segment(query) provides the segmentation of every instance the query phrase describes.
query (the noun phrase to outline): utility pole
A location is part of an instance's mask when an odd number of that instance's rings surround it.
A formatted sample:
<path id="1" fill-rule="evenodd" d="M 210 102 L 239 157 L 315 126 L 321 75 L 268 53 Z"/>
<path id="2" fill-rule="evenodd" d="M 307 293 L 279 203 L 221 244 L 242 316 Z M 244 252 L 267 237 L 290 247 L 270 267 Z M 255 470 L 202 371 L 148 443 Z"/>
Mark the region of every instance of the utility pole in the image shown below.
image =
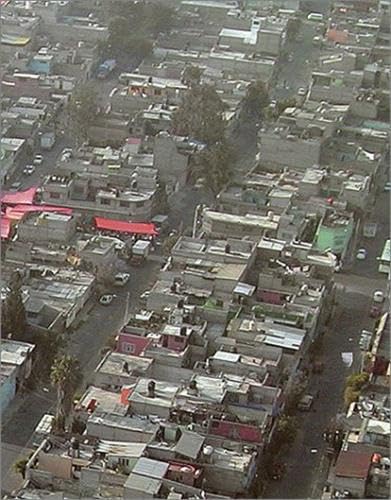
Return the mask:
<path id="1" fill-rule="evenodd" d="M 128 323 L 129 309 L 130 296 L 130 292 L 127 292 L 126 297 L 125 309 L 124 313 L 124 317 L 123 326 L 124 326 Z"/>

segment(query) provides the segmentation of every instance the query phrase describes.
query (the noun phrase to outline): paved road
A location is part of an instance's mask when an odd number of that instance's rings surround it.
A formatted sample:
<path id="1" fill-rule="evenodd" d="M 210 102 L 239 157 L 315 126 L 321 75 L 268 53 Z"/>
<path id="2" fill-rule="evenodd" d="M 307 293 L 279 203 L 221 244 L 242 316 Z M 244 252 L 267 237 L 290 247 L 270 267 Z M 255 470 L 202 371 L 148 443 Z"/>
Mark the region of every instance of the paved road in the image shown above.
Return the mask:
<path id="1" fill-rule="evenodd" d="M 84 378 L 83 385 L 92 380 L 91 376 L 101 356 L 101 351 L 105 346 L 109 337 L 116 334 L 125 321 L 126 310 L 130 312 L 136 308 L 138 302 L 138 298 L 153 282 L 160 264 L 159 262 L 147 262 L 143 267 L 131 268 L 122 267 L 122 270 L 127 270 L 132 276 L 127 286 L 115 291 L 117 296 L 111 305 L 107 307 L 96 304 L 82 323 L 70 337 L 67 351 L 78 358 L 82 368 Z M 15 487 L 15 476 L 11 474 L 12 465 L 23 448 L 32 448 L 32 435 L 35 428 L 44 414 L 54 410 L 55 398 L 55 392 L 46 382 L 46 387 L 38 384 L 38 389 L 23 395 L 17 396 L 4 416 L 2 423 L 1 464 L 2 489 L 3 493 L 12 491 Z M 15 446 L 19 447 L 17 456 L 12 450 Z M 125 303 L 129 297 L 128 310 Z"/>
<path id="2" fill-rule="evenodd" d="M 327 460 L 324 456 L 325 444 L 322 438 L 322 434 L 337 413 L 343 409 L 343 394 L 345 378 L 351 373 L 360 370 L 361 355 L 358 345 L 361 329 L 373 330 L 375 321 L 369 315 L 373 290 L 386 290 L 386 276 L 378 273 L 376 257 L 380 255 L 385 239 L 389 237 L 389 227 L 388 194 L 383 193 L 378 196 L 373 216 L 379 223 L 379 231 L 376 239 L 356 242 L 358 247 L 364 246 L 369 253 L 366 262 L 355 261 L 351 272 L 335 275 L 339 291 L 337 295 L 338 304 L 335 316 L 324 337 L 321 354 L 324 360 L 325 368 L 322 374 L 312 376 L 308 387 L 308 393 L 315 394 L 319 390 L 319 398 L 315 401 L 314 410 L 308 413 L 298 414 L 299 422 L 298 434 L 294 444 L 283 459 L 287 464 L 287 471 L 280 482 L 271 482 L 265 494 L 265 498 L 319 498 L 327 476 Z M 351 368 L 344 367 L 341 357 L 341 352 L 352 352 L 354 361 Z M 311 453 L 315 449 L 317 453 Z"/>
<path id="3" fill-rule="evenodd" d="M 308 87 L 310 80 L 312 70 L 319 56 L 320 50 L 311 43 L 313 38 L 316 34 L 316 25 L 303 21 L 299 35 L 303 36 L 303 40 L 299 42 L 295 41 L 287 44 L 286 50 L 292 57 L 290 63 L 285 57 L 279 64 L 277 84 L 272 93 L 273 97 L 278 100 L 284 99 L 290 97 L 297 97 L 297 90 L 302 87 Z"/>

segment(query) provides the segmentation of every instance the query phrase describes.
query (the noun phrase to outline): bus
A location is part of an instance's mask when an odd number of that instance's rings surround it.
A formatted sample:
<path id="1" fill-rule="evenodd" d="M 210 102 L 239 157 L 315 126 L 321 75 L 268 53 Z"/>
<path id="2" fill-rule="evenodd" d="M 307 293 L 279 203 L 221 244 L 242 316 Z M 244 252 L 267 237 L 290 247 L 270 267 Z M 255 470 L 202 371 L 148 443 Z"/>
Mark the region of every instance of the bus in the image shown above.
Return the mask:
<path id="1" fill-rule="evenodd" d="M 378 271 L 381 273 L 390 274 L 390 270 L 391 250 L 390 239 L 387 239 L 385 243 L 381 256 L 379 257 L 378 258 L 379 265 L 378 266 Z"/>

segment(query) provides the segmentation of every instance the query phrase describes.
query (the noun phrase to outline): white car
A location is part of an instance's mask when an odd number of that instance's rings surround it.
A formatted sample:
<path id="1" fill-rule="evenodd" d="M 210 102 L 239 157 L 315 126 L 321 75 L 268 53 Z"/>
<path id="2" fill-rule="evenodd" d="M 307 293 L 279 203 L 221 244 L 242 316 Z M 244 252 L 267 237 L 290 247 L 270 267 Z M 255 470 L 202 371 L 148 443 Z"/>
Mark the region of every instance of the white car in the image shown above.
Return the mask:
<path id="1" fill-rule="evenodd" d="M 110 294 L 105 294 L 100 297 L 99 302 L 102 306 L 103 305 L 107 306 L 111 304 L 115 296 L 116 295 Z"/>
<path id="2" fill-rule="evenodd" d="M 43 161 L 43 156 L 39 154 L 37 154 L 34 156 L 33 163 L 35 166 L 39 166 L 42 165 Z"/>
<path id="3" fill-rule="evenodd" d="M 140 297 L 140 301 L 142 304 L 146 304 L 151 292 L 147 290 L 148 291 L 143 292 Z"/>
<path id="4" fill-rule="evenodd" d="M 130 274 L 126 273 L 117 273 L 114 278 L 114 284 L 117 286 L 125 286 L 128 282 L 130 278 Z"/>
<path id="5" fill-rule="evenodd" d="M 66 154 L 72 155 L 73 151 L 72 148 L 64 148 L 61 153 L 61 157 L 62 156 Z"/>
<path id="6" fill-rule="evenodd" d="M 17 181 L 18 182 L 14 182 L 10 187 L 10 191 L 14 192 L 19 191 L 22 186 L 22 183 Z"/>
<path id="7" fill-rule="evenodd" d="M 384 188 L 384 192 L 390 192 L 391 190 L 391 181 L 389 181 L 385 183 Z"/>
<path id="8" fill-rule="evenodd" d="M 68 148 L 66 148 L 62 151 L 60 161 L 63 162 L 67 161 L 72 158 L 72 149 Z"/>
<path id="9" fill-rule="evenodd" d="M 360 248 L 362 249 L 359 249 L 356 255 L 357 260 L 365 260 L 367 257 L 367 252 L 364 248 Z"/>
<path id="10" fill-rule="evenodd" d="M 23 174 L 26 175 L 31 175 L 35 172 L 36 168 L 34 165 L 27 165 L 23 170 Z"/>
<path id="11" fill-rule="evenodd" d="M 381 291 L 375 291 L 373 294 L 373 302 L 378 303 L 383 303 L 385 299 L 385 296 L 383 292 Z"/>
<path id="12" fill-rule="evenodd" d="M 298 91 L 298 95 L 301 96 L 305 96 L 307 94 L 307 90 L 304 88 L 299 88 Z"/>

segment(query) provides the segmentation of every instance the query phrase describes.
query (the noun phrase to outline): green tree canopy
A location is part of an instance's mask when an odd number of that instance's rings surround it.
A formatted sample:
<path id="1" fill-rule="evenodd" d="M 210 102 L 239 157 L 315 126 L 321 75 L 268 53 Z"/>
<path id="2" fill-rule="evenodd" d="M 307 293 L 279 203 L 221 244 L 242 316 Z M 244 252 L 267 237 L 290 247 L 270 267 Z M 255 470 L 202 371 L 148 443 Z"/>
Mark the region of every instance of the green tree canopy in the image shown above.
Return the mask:
<path id="1" fill-rule="evenodd" d="M 21 474 L 22 478 L 25 479 L 27 463 L 28 463 L 28 460 L 24 458 L 22 458 L 18 460 L 13 464 L 13 468 L 16 473 Z"/>
<path id="2" fill-rule="evenodd" d="M 26 317 L 26 313 L 23 301 L 22 290 L 22 279 L 19 272 L 15 271 L 12 275 L 9 284 L 9 291 L 3 304 L 2 309 L 2 336 L 12 335 L 14 338 L 22 340 L 25 337 L 27 324 Z"/>
<path id="3" fill-rule="evenodd" d="M 72 397 L 74 391 L 81 380 L 81 372 L 78 360 L 69 355 L 63 354 L 55 359 L 51 369 L 50 378 L 52 384 L 57 390 L 57 397 L 56 418 L 57 430 L 63 430 L 66 416 L 69 412 L 71 407 Z"/>
<path id="4" fill-rule="evenodd" d="M 192 169 L 192 175 L 194 178 L 203 179 L 205 187 L 215 196 L 220 192 L 223 187 L 229 183 L 233 176 L 233 165 L 234 153 L 231 147 L 223 140 L 202 151 L 196 159 Z"/>
<path id="5" fill-rule="evenodd" d="M 277 116 L 281 115 L 288 107 L 294 107 L 298 104 L 297 103 L 296 99 L 293 97 L 288 97 L 288 98 L 278 101 L 276 105 L 276 112 Z"/>
<path id="6" fill-rule="evenodd" d="M 287 28 L 286 33 L 287 41 L 290 42 L 294 41 L 297 37 L 300 31 L 302 24 L 302 23 L 301 19 L 297 17 L 293 17 L 288 20 Z"/>
<path id="7" fill-rule="evenodd" d="M 183 75 L 183 80 L 190 86 L 196 85 L 200 83 L 201 76 L 202 74 L 202 70 L 197 66 L 191 65 L 187 65 L 184 70 Z"/>
<path id="8" fill-rule="evenodd" d="M 107 3 L 106 15 L 109 20 L 109 35 L 107 39 L 99 44 L 99 47 L 102 57 L 112 57 L 119 58 L 133 56 L 142 59 L 151 53 L 153 45 L 152 41 L 159 33 L 168 31 L 171 29 L 175 19 L 173 9 L 160 3 L 152 2 L 131 2 L 123 0 L 113 0 Z"/>
<path id="9" fill-rule="evenodd" d="M 253 118 L 258 120 L 263 118 L 265 109 L 269 105 L 270 101 L 268 91 L 266 86 L 263 81 L 257 80 L 259 81 L 252 82 L 247 88 L 246 94 L 241 103 L 241 118 L 246 119 Z"/>
<path id="10" fill-rule="evenodd" d="M 203 84 L 191 87 L 185 96 L 182 103 L 174 114 L 173 121 L 174 130 L 181 135 L 187 135 L 193 138 L 211 145 L 223 140 L 225 127 L 223 113 L 225 109 L 225 105 L 213 87 L 209 85 Z"/>
<path id="11" fill-rule="evenodd" d="M 280 448 L 281 446 L 286 445 L 292 444 L 296 436 L 297 430 L 297 422 L 295 418 L 290 416 L 282 415 L 278 419 L 277 423 L 273 438 L 274 444 L 276 448 Z"/>
<path id="12" fill-rule="evenodd" d="M 71 131 L 78 143 L 82 142 L 88 138 L 88 130 L 93 124 L 96 118 L 98 111 L 98 94 L 95 87 L 91 82 L 77 87 L 73 93 L 68 106 L 68 115 L 71 127 Z"/>

